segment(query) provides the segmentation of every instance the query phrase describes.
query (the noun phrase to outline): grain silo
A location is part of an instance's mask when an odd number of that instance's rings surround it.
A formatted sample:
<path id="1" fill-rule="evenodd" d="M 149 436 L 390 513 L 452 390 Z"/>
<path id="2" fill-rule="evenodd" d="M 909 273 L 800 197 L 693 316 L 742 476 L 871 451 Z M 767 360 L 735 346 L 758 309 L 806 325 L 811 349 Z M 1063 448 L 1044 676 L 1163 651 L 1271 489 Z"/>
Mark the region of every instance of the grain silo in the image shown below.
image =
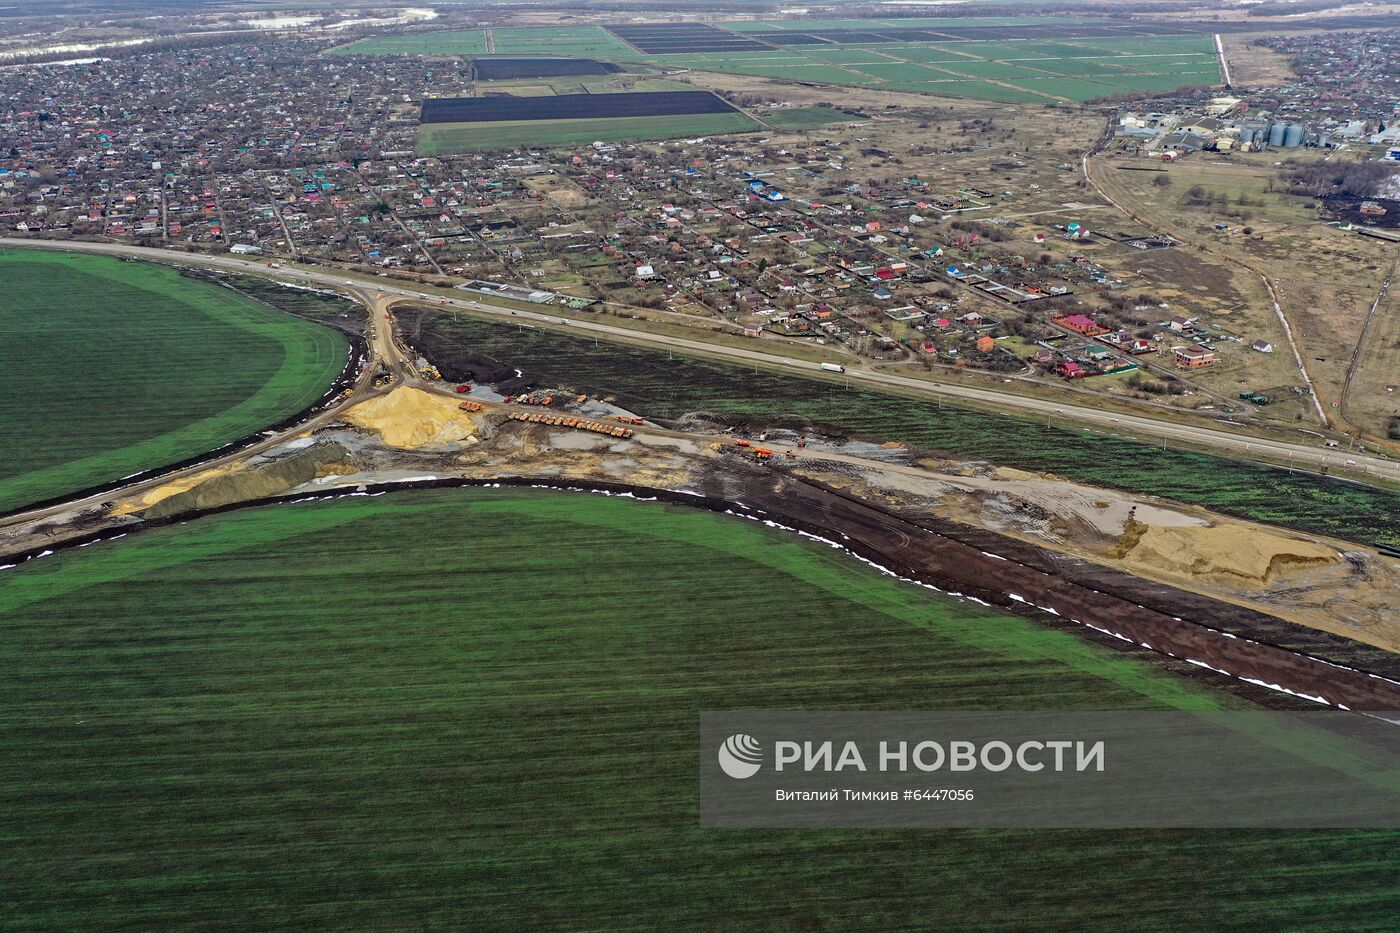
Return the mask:
<path id="1" fill-rule="evenodd" d="M 1270 146 L 1279 147 L 1283 145 L 1285 135 L 1287 127 L 1281 123 L 1274 123 L 1269 127 L 1268 142 Z"/>
<path id="2" fill-rule="evenodd" d="M 1301 146 L 1304 140 L 1306 131 L 1304 126 L 1298 124 L 1294 124 L 1286 127 L 1283 139 L 1283 146 L 1286 148 L 1295 148 Z"/>

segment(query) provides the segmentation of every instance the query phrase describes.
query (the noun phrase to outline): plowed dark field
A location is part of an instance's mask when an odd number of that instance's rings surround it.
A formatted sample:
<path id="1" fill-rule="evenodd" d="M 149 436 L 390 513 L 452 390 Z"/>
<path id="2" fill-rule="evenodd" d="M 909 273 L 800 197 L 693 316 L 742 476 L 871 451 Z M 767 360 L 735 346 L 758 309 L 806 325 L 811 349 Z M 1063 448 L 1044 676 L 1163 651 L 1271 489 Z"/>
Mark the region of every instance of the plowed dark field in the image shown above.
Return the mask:
<path id="1" fill-rule="evenodd" d="M 477 60 L 472 64 L 476 80 L 502 80 L 543 77 L 593 75 L 617 73 L 623 70 L 619 65 L 589 59 L 551 58 L 488 58 Z"/>
<path id="2" fill-rule="evenodd" d="M 582 94 L 541 97 L 439 98 L 424 100 L 420 119 L 422 123 L 482 123 L 489 122 L 658 116 L 737 112 L 734 108 L 710 92 L 692 91 L 604 94 Z"/>

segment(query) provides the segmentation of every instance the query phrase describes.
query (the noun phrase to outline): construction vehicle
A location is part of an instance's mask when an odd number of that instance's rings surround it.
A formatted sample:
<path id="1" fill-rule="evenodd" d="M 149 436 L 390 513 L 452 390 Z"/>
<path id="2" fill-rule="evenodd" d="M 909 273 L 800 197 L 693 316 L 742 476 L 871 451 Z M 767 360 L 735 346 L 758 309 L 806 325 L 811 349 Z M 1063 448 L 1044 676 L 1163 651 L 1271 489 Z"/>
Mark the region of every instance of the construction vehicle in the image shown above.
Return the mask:
<path id="1" fill-rule="evenodd" d="M 768 460 L 773 457 L 775 452 L 769 449 L 756 447 L 752 449 L 757 460 Z"/>
<path id="2" fill-rule="evenodd" d="M 483 410 L 483 406 L 479 403 L 471 401 L 464 401 L 458 405 L 460 410 L 471 412 L 479 412 Z"/>
<path id="3" fill-rule="evenodd" d="M 472 391 L 473 387 L 471 384 L 463 384 L 455 387 L 455 392 L 460 393 L 468 393 Z"/>
<path id="4" fill-rule="evenodd" d="M 804 437 L 800 437 L 797 443 L 797 447 L 801 449 L 807 447 L 807 439 Z"/>
<path id="5" fill-rule="evenodd" d="M 514 412 L 509 416 L 510 420 L 553 426 L 573 428 L 623 439 L 631 438 L 633 433 L 632 429 L 570 416 L 553 415 L 544 413 L 528 413 Z"/>
<path id="6" fill-rule="evenodd" d="M 585 394 L 581 394 L 576 397 L 576 403 L 581 404 L 585 404 L 588 400 L 588 396 Z"/>
<path id="7" fill-rule="evenodd" d="M 736 447 L 742 447 L 746 448 L 752 446 L 752 444 L 749 440 L 745 439 L 740 439 L 735 442 Z"/>
<path id="8" fill-rule="evenodd" d="M 640 425 L 645 424 L 644 419 L 632 416 L 612 415 L 610 419 L 622 422 L 627 424 Z"/>

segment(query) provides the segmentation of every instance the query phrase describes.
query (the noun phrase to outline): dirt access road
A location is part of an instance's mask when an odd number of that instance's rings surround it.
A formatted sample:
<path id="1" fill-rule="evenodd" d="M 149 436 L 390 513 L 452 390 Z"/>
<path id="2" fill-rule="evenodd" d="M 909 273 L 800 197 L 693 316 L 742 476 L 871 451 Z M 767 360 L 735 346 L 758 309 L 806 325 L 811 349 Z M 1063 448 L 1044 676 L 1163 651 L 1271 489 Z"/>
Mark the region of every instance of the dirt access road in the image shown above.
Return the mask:
<path id="1" fill-rule="evenodd" d="M 1367 454 L 1352 454 L 1330 448 L 1239 435 L 1228 431 L 1138 415 L 1114 414 L 1092 407 L 1021 396 L 1010 393 L 848 368 L 839 378 L 854 384 L 896 389 L 917 396 L 963 400 L 1010 415 L 1029 414 L 1092 426 L 1106 433 L 1155 438 L 1196 447 L 1212 448 L 1240 458 L 1269 461 L 1304 468 L 1345 472 L 1357 478 L 1400 483 L 1400 462 Z M 652 333 L 597 322 L 577 320 L 530 310 L 515 310 L 462 298 L 446 298 L 401 284 L 376 283 L 347 277 L 346 273 L 269 267 L 268 263 L 227 257 L 174 253 L 166 250 L 113 244 L 0 238 L 0 247 L 39 248 L 117 256 L 245 273 L 292 283 L 348 291 L 372 291 L 389 298 L 460 310 L 501 320 L 670 348 L 832 379 L 818 363 L 786 358 L 759 351 Z M 377 312 L 371 341 L 383 350 L 393 343 L 388 322 Z M 400 361 L 394 369 L 407 381 L 412 379 Z"/>

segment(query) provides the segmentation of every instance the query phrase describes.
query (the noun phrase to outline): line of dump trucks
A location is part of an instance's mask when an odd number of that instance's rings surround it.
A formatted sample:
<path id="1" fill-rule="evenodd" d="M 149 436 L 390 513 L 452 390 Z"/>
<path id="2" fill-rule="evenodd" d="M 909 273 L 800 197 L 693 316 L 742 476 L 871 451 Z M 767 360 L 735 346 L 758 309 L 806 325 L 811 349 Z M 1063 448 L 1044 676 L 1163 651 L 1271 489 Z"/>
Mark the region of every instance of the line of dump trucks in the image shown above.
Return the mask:
<path id="1" fill-rule="evenodd" d="M 622 439 L 633 437 L 633 429 L 617 424 L 610 424 L 573 416 L 550 414 L 542 412 L 513 412 L 508 415 L 508 420 L 550 426 L 567 428 L 592 432 Z M 484 405 L 474 401 L 463 401 L 457 406 L 461 410 L 474 413 L 483 411 Z M 639 424 L 644 422 L 639 418 L 626 418 L 615 416 L 620 421 Z"/>

